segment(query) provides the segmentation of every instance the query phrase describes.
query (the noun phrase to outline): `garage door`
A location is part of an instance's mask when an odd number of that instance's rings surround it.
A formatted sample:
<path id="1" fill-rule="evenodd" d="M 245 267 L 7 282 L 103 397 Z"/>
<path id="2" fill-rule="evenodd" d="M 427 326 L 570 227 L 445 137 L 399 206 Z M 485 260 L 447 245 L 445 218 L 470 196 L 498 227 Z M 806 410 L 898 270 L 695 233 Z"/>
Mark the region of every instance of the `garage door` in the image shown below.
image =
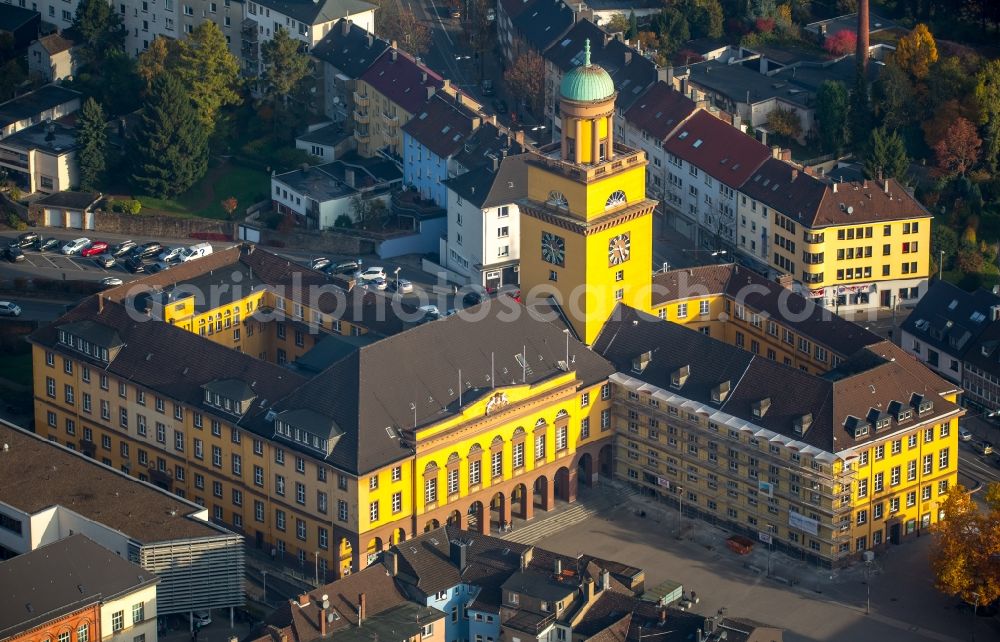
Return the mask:
<path id="1" fill-rule="evenodd" d="M 82 229 L 83 225 L 83 213 L 80 211 L 70 211 L 69 214 L 69 222 L 68 227 L 74 229 Z"/>
<path id="2" fill-rule="evenodd" d="M 63 225 L 62 210 L 46 209 L 44 211 L 44 225 L 51 227 L 62 227 Z"/>
<path id="3" fill-rule="evenodd" d="M 257 243 L 260 243 L 260 230 L 244 225 L 239 225 L 239 236 L 241 240 Z"/>

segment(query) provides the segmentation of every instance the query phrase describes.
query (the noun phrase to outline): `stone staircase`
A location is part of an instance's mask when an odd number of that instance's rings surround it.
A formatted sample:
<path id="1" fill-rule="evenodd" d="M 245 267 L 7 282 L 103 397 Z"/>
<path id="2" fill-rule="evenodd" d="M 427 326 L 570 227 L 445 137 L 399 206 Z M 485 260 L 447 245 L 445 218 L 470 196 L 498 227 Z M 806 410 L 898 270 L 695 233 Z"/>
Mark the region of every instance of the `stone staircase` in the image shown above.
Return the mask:
<path id="1" fill-rule="evenodd" d="M 607 512 L 630 501 L 631 497 L 639 494 L 633 487 L 616 484 L 606 484 L 600 488 L 589 492 L 587 497 L 552 514 L 538 513 L 534 520 L 510 532 L 500 535 L 503 539 L 518 543 L 532 545 L 545 538 L 584 521 L 593 515 Z"/>

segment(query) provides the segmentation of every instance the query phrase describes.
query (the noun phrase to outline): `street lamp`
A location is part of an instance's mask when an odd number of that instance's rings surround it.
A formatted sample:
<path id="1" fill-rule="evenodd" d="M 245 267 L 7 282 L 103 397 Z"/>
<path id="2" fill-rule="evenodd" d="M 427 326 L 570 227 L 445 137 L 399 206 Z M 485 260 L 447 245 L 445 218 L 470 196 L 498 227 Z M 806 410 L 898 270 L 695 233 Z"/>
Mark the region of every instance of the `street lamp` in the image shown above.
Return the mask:
<path id="1" fill-rule="evenodd" d="M 872 560 L 869 559 L 865 559 L 865 573 L 866 593 L 867 591 L 866 600 L 866 615 L 870 614 L 870 600 L 871 572 Z"/>
<path id="2" fill-rule="evenodd" d="M 682 517 L 683 495 L 683 490 L 684 490 L 682 486 L 677 486 L 678 500 L 678 516 L 677 539 L 681 539 L 682 535 Z"/>
<path id="3" fill-rule="evenodd" d="M 267 605 L 267 599 L 266 590 L 267 586 L 266 583 L 267 571 L 263 569 L 262 573 L 263 577 L 263 596 L 262 600 L 265 605 Z"/>
<path id="4" fill-rule="evenodd" d="M 943 264 L 945 251 L 940 249 L 939 254 L 939 280 L 942 280 L 943 276 Z"/>
<path id="5" fill-rule="evenodd" d="M 315 559 L 315 585 L 319 588 L 319 579 L 318 574 L 319 570 L 318 561 L 319 551 L 314 551 Z"/>
<path id="6" fill-rule="evenodd" d="M 971 636 L 972 642 L 975 642 L 975 627 L 978 608 L 978 604 L 980 595 L 977 591 L 972 593 L 975 597 L 975 602 L 973 612 L 972 614 L 973 618 L 972 623 Z"/>

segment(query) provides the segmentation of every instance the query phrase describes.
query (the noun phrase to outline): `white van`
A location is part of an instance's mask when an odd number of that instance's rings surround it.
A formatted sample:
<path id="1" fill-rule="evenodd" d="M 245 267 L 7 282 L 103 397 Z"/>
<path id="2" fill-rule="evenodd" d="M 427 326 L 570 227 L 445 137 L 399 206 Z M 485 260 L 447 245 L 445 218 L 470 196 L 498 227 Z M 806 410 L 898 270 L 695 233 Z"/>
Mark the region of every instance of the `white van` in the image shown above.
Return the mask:
<path id="1" fill-rule="evenodd" d="M 206 256 L 212 254 L 213 248 L 211 244 L 207 243 L 199 243 L 201 244 L 196 244 L 182 250 L 179 258 L 181 262 L 185 262 Z"/>

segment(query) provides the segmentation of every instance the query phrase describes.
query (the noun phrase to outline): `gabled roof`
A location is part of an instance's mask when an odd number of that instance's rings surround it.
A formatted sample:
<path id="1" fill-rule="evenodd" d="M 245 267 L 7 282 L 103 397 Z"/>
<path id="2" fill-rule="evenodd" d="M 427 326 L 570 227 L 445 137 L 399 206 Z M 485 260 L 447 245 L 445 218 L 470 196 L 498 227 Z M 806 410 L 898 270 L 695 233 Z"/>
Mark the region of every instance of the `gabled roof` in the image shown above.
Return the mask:
<path id="1" fill-rule="evenodd" d="M 994 322 L 992 308 L 1000 305 L 1000 296 L 982 288 L 970 293 L 944 280 L 935 280 L 902 325 L 901 330 L 911 335 L 922 343 L 960 361 L 968 355 L 971 361 L 973 350 L 981 350 L 980 338 Z"/>
<path id="2" fill-rule="evenodd" d="M 829 186 L 819 206 L 811 215 L 801 219 L 803 224 L 813 229 L 836 225 L 844 225 L 885 222 L 894 220 L 916 218 L 929 218 L 933 216 L 895 179 L 837 183 Z"/>
<path id="3" fill-rule="evenodd" d="M 513 203 L 527 197 L 527 164 L 524 162 L 528 154 L 521 154 L 516 156 L 507 156 L 500 161 L 496 170 L 491 166 L 484 166 L 444 181 L 448 188 L 464 199 L 482 209 Z"/>
<path id="4" fill-rule="evenodd" d="M 11 124 L 39 114 L 44 111 L 82 97 L 81 93 L 53 84 L 49 84 L 33 91 L 0 104 L 0 128 L 6 127 Z"/>
<path id="5" fill-rule="evenodd" d="M 625 114 L 625 121 L 657 140 L 666 140 L 683 122 L 694 114 L 697 108 L 695 103 L 664 81 L 658 81 L 634 101 Z"/>
<path id="6" fill-rule="evenodd" d="M 428 101 L 431 89 L 438 92 L 444 84 L 441 76 L 423 64 L 418 62 L 407 53 L 397 49 L 391 49 L 379 58 L 359 78 L 394 103 L 398 105 L 409 114 L 415 114 Z"/>
<path id="7" fill-rule="evenodd" d="M 348 19 L 342 19 L 337 22 L 316 46 L 310 52 L 312 56 L 331 65 L 340 73 L 352 79 L 358 79 L 390 46 L 389 42 L 368 32 Z"/>
<path id="8" fill-rule="evenodd" d="M 747 307 L 748 313 L 753 312 L 775 319 L 795 332 L 842 355 L 849 355 L 864 347 L 882 341 L 879 336 L 854 323 L 834 314 L 818 304 L 747 268 L 734 264 L 702 266 L 659 273 L 653 277 L 652 306 L 657 307 L 671 301 L 680 301 L 690 297 L 699 297 L 711 294 L 724 294 Z"/>
<path id="9" fill-rule="evenodd" d="M 0 31 L 5 31 L 11 33 L 32 21 L 39 18 L 39 12 L 8 3 L 0 4 Z"/>
<path id="10" fill-rule="evenodd" d="M 377 6 L 362 0 L 257 0 L 259 4 L 308 25 L 316 25 L 340 19 L 355 14 L 376 10 Z"/>
<path id="11" fill-rule="evenodd" d="M 518 154 L 533 148 L 530 143 L 522 144 L 517 141 L 517 135 L 501 125 L 497 125 L 495 116 L 490 116 L 469 138 L 465 145 L 455 156 L 456 162 L 468 171 L 476 167 L 487 166 L 492 167 L 494 159 L 500 159 L 506 156 Z"/>
<path id="12" fill-rule="evenodd" d="M 512 21 L 525 11 L 536 3 L 541 2 L 546 0 L 499 0 L 499 5 L 502 10 Z"/>
<path id="13" fill-rule="evenodd" d="M 506 315 L 504 306 L 492 304 L 424 324 L 364 347 L 328 368 L 278 404 L 277 410 L 306 407 L 328 417 L 344 431 L 330 455 L 331 463 L 343 469 L 361 474 L 398 460 L 411 452 L 401 442 L 400 431 L 422 426 L 442 420 L 460 411 L 459 396 L 464 406 L 491 393 L 495 386 L 520 385 L 523 379 L 531 385 L 563 372 L 558 363 L 565 359 L 566 337 L 556 325 L 532 318 L 531 314 Z M 575 357 L 574 369 L 584 385 L 596 383 L 612 373 L 609 363 L 579 343 L 571 342 L 571 357 Z M 518 361 L 523 349 L 527 355 L 527 372 Z M 458 371 L 466 383 L 465 390 L 457 390 Z"/>
<path id="14" fill-rule="evenodd" d="M 787 162 L 769 157 L 740 187 L 740 192 L 786 216 L 802 221 L 813 220 L 823 201 L 829 186 L 815 177 L 808 174 Z"/>
<path id="15" fill-rule="evenodd" d="M 461 151 L 470 137 L 482 122 L 482 116 L 469 109 L 455 98 L 438 93 L 424 104 L 403 127 L 403 131 L 440 159 L 447 159 Z"/>
<path id="16" fill-rule="evenodd" d="M 1000 337 L 1000 322 L 993 321 L 977 338 L 970 342 L 971 346 L 965 353 L 964 361 L 978 368 L 995 377 L 1000 373 Z"/>
<path id="17" fill-rule="evenodd" d="M 574 23 L 574 11 L 570 6 L 560 0 L 537 0 L 524 9 L 512 21 L 515 29 L 525 41 L 539 53 L 543 52 L 567 32 Z"/>
<path id="18" fill-rule="evenodd" d="M 768 148 L 748 135 L 704 111 L 700 110 L 680 126 L 664 145 L 665 149 L 676 156 L 692 164 L 729 187 L 738 189 L 771 154 Z"/>
<path id="19" fill-rule="evenodd" d="M 71 38 L 69 32 L 65 31 L 61 33 L 54 33 L 41 37 L 38 41 L 39 45 L 43 47 L 50 56 L 71 49 L 79 44 Z"/>
<path id="20" fill-rule="evenodd" d="M 0 563 L 0 638 L 10 638 L 69 614 L 85 605 L 96 603 L 105 603 L 156 584 L 159 580 L 154 574 L 99 545 L 83 535 L 74 534 Z"/>
<path id="21" fill-rule="evenodd" d="M 955 391 L 954 387 L 888 341 L 864 347 L 837 368 L 820 377 L 750 353 L 680 325 L 667 322 L 620 304 L 594 344 L 594 349 L 613 362 L 619 372 L 612 379 L 643 382 L 700 404 L 709 417 L 720 411 L 736 419 L 728 428 L 740 429 L 745 423 L 771 432 L 775 437 L 800 450 L 809 445 L 828 453 L 840 453 L 876 439 L 874 428 L 856 438 L 846 429 L 851 417 L 864 417 L 872 407 L 887 408 L 893 400 L 909 405 L 916 396 L 933 402 L 932 415 L 919 419 L 923 421 L 959 412 L 959 408 L 940 395 Z M 633 368 L 634 360 L 649 352 L 648 361 L 640 372 Z M 713 396 L 719 385 L 728 385 L 728 393 L 721 401 Z M 676 387 L 673 374 L 687 367 L 687 377 Z M 795 426 L 808 416 L 809 422 L 804 432 L 797 432 Z M 770 404 L 761 415 L 754 411 L 764 399 Z"/>

